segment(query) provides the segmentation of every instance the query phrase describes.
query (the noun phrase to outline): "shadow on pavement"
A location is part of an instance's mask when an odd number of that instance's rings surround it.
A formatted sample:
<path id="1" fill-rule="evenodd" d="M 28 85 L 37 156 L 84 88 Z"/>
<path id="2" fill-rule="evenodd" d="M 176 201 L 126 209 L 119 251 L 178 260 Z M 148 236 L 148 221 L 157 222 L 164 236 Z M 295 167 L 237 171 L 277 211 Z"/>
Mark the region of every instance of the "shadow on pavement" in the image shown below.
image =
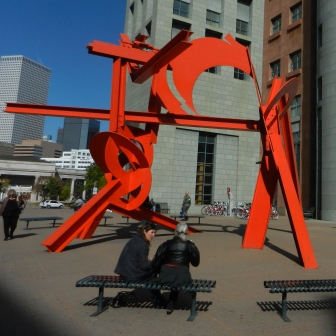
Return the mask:
<path id="1" fill-rule="evenodd" d="M 291 253 L 282 249 L 277 246 L 276 246 L 271 243 L 270 243 L 268 238 L 266 238 L 265 242 L 265 246 L 266 246 L 276 252 L 284 256 L 293 261 L 299 265 L 301 266 L 302 265 L 300 260 L 298 256 L 294 255 Z"/>
<path id="2" fill-rule="evenodd" d="M 299 257 L 289 252 L 284 250 L 277 246 L 271 243 L 268 238 L 265 239 L 265 243 L 264 245 L 276 252 L 284 256 L 298 264 L 301 265 L 301 263 Z M 241 224 L 238 228 L 234 226 L 222 226 L 223 231 L 226 232 L 236 234 L 242 237 L 243 237 L 245 232 L 246 226 L 246 224 Z M 232 229 L 229 228 L 234 228 Z"/>
<path id="3" fill-rule="evenodd" d="M 333 299 L 313 300 L 307 300 L 287 301 L 286 311 L 312 310 L 321 310 L 336 309 L 336 301 L 333 297 Z M 281 316 L 282 305 L 282 301 L 265 301 L 263 302 L 256 302 L 263 312 L 276 311 Z M 334 317 L 331 319 L 332 329 L 335 329 L 336 325 Z M 291 317 L 287 315 L 290 319 Z"/>
<path id="4" fill-rule="evenodd" d="M 47 321 L 42 319 L 37 315 L 30 311 L 25 309 L 18 300 L 7 292 L 4 291 L 4 287 L 0 285 L 0 334 L 4 336 L 8 335 L 9 336 L 15 335 L 26 336 L 43 336 L 47 335 L 51 336 L 55 336 L 60 335 L 55 331 L 53 332 L 49 325 Z"/>
<path id="5" fill-rule="evenodd" d="M 125 292 L 127 291 L 118 292 L 116 296 L 120 293 L 125 293 L 126 295 L 122 306 L 118 305 L 116 308 L 115 303 L 115 297 L 104 297 L 104 306 L 115 309 L 124 307 L 135 308 L 145 308 L 154 309 L 153 304 L 151 298 L 151 294 L 149 290 L 134 290 Z M 191 304 L 191 297 L 189 293 L 180 292 L 178 302 L 174 307 L 174 311 L 190 310 Z M 208 311 L 211 304 L 212 306 L 212 301 L 196 301 L 196 311 Z M 98 304 L 98 297 L 96 297 L 83 304 L 85 306 L 89 306 L 96 307 Z M 163 297 L 168 301 L 169 295 L 170 292 L 162 292 Z M 164 309 L 167 307 L 163 307 Z"/>
<path id="6" fill-rule="evenodd" d="M 32 230 L 32 229 L 36 230 L 43 229 L 56 229 L 62 225 L 63 224 L 57 223 L 56 222 L 55 226 L 52 226 L 52 224 L 48 226 L 44 227 L 31 227 L 29 226 L 30 227 L 26 230 Z"/>
<path id="7" fill-rule="evenodd" d="M 91 238 L 104 237 L 106 238 L 97 239 L 93 240 L 91 239 L 84 242 L 67 246 L 63 251 L 66 251 L 75 249 L 87 246 L 98 244 L 109 241 L 120 239 L 126 239 L 131 238 L 138 232 L 139 224 L 140 223 L 132 223 L 132 224 L 126 227 L 122 227 L 118 229 L 115 230 L 115 233 L 100 235 L 94 236 Z M 166 234 L 156 234 L 156 236 L 172 236 L 171 232 Z"/>
<path id="8" fill-rule="evenodd" d="M 13 240 L 16 239 L 24 238 L 27 237 L 37 235 L 36 233 L 29 233 L 27 234 L 22 234 L 14 235 Z"/>

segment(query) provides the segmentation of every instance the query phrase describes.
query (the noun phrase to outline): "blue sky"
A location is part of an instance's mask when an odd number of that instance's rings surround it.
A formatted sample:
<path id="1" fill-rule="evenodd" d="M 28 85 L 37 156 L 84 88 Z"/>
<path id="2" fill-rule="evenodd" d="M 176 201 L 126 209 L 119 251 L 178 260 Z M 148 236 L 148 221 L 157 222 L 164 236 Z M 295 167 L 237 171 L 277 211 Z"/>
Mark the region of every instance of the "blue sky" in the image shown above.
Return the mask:
<path id="1" fill-rule="evenodd" d="M 109 108 L 109 104 L 111 85 L 112 60 L 105 58 L 88 54 L 86 46 L 94 40 L 98 40 L 118 45 L 120 35 L 123 31 L 126 5 L 126 0 L 6 0 L 1 2 L 0 39 L 0 56 L 23 55 L 52 69 L 49 92 L 48 105 L 102 108 Z M 55 142 L 58 128 L 63 128 L 63 118 L 51 117 L 46 117 L 44 135 L 51 135 Z M 101 122 L 101 130 L 108 130 L 107 122 Z"/>

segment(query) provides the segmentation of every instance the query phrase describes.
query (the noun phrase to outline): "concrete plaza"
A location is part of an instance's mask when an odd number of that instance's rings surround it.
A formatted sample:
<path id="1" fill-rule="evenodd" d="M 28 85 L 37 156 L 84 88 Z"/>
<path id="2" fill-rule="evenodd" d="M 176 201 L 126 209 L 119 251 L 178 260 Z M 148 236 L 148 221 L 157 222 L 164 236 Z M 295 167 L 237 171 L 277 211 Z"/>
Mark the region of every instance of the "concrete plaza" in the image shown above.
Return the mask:
<path id="1" fill-rule="evenodd" d="M 108 335 L 269 335 L 336 335 L 336 310 L 325 307 L 336 300 L 336 293 L 304 293 L 288 295 L 289 307 L 287 314 L 292 321 L 287 323 L 282 320 L 274 308 L 281 299 L 281 294 L 271 294 L 263 286 L 263 280 L 290 279 L 329 279 L 336 278 L 334 254 L 336 233 L 336 223 L 311 220 L 306 221 L 318 263 L 319 269 L 305 269 L 300 265 L 288 219 L 284 217 L 270 221 L 264 250 L 244 250 L 240 247 L 247 221 L 226 217 L 205 217 L 198 226 L 198 220 L 190 220 L 189 224 L 204 232 L 190 236 L 201 252 L 200 267 L 191 269 L 193 278 L 218 280 L 212 293 L 197 293 L 198 314 L 194 322 L 188 322 L 190 297 L 189 293 L 181 293 L 177 309 L 169 317 L 164 310 L 154 310 L 150 303 L 150 294 L 143 291 L 137 292 L 142 307 L 110 308 L 96 317 L 90 316 L 96 309 L 97 288 L 75 288 L 76 281 L 91 274 L 112 275 L 120 252 L 130 237 L 135 234 L 139 223 L 133 220 L 127 225 L 126 220 L 116 213 L 106 213 L 113 215 L 113 219 L 108 219 L 105 227 L 102 222 L 90 240 L 75 240 L 61 253 L 49 253 L 39 244 L 55 230 L 50 222 L 30 222 L 30 230 L 25 230 L 25 222 L 19 221 L 14 240 L 5 242 L 2 235 L 0 243 L 1 266 L 0 271 L 0 332 L 1 336 L 14 335 L 47 335 L 51 336 Z M 42 209 L 27 207 L 21 217 L 56 215 L 66 219 L 73 214 L 71 209 Z M 160 227 L 149 251 L 152 257 L 158 246 L 172 236 L 171 232 Z M 105 289 L 105 297 L 114 297 L 121 289 Z M 58 221 L 58 226 L 65 221 Z"/>

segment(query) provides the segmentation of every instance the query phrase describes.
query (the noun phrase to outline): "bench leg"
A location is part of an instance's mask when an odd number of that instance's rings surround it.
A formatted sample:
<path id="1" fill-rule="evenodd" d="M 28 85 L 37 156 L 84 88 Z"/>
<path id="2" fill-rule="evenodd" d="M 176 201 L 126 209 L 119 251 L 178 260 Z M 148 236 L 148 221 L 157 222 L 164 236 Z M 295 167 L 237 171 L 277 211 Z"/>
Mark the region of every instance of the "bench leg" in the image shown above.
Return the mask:
<path id="1" fill-rule="evenodd" d="M 197 314 L 196 307 L 196 292 L 192 292 L 191 294 L 192 298 L 191 302 L 190 315 L 188 319 L 186 320 L 189 321 L 193 321 L 195 318 Z"/>
<path id="2" fill-rule="evenodd" d="M 104 218 L 104 226 L 106 226 L 106 222 L 107 218 Z"/>
<path id="3" fill-rule="evenodd" d="M 199 216 L 199 223 L 200 225 L 200 220 L 201 218 Z"/>
<path id="4" fill-rule="evenodd" d="M 26 226 L 26 230 L 30 229 L 29 228 L 29 221 L 27 221 Z"/>
<path id="5" fill-rule="evenodd" d="M 53 224 L 53 228 L 55 226 L 56 220 L 54 220 Z"/>
<path id="6" fill-rule="evenodd" d="M 286 316 L 287 300 L 287 292 L 283 292 L 282 295 L 282 304 L 281 315 L 279 312 L 279 314 L 285 322 L 291 322 L 291 320 Z"/>
<path id="7" fill-rule="evenodd" d="M 89 316 L 96 316 L 98 315 L 107 309 L 108 309 L 108 306 L 104 307 L 103 308 L 104 294 L 104 287 L 102 286 L 99 287 L 98 303 L 98 307 L 96 312 Z"/>

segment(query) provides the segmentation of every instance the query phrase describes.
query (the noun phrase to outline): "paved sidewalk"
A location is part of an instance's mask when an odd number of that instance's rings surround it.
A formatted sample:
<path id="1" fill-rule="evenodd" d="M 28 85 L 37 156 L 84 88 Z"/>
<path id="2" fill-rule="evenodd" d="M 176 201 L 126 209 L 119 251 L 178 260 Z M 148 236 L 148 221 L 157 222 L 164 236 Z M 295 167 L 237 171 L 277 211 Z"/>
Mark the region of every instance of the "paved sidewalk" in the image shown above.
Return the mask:
<path id="1" fill-rule="evenodd" d="M 209 294 L 200 292 L 197 296 L 199 311 L 194 322 L 187 322 L 190 299 L 188 294 L 181 293 L 178 309 L 168 316 L 164 310 L 154 310 L 149 303 L 142 308 L 110 308 L 97 317 L 90 316 L 96 309 L 95 304 L 98 292 L 97 288 L 76 288 L 74 282 L 90 274 L 112 274 L 119 255 L 126 242 L 137 230 L 139 223 L 131 219 L 129 226 L 120 215 L 108 212 L 115 218 L 107 220 L 107 226 L 100 224 L 91 240 L 75 240 L 63 253 L 48 253 L 40 243 L 58 228 L 60 220 L 54 229 L 51 222 L 30 222 L 30 230 L 25 230 L 25 223 L 19 221 L 14 240 L 5 242 L 2 235 L 0 242 L 0 335 L 29 335 L 68 336 L 118 335 L 235 335 L 336 335 L 336 309 L 320 309 L 318 303 L 322 300 L 336 300 L 336 293 L 314 293 L 288 294 L 288 300 L 301 304 L 301 308 L 307 307 L 309 301 L 312 309 L 287 310 L 291 323 L 284 322 L 274 310 L 262 311 L 261 303 L 268 302 L 271 308 L 273 302 L 281 300 L 281 294 L 270 294 L 263 286 L 263 280 L 286 279 L 311 279 L 336 278 L 335 261 L 336 222 L 306 221 L 319 266 L 317 270 L 305 270 L 299 263 L 291 229 L 287 218 L 283 217 L 270 222 L 264 250 L 244 250 L 240 247 L 247 221 L 224 217 L 205 217 L 198 226 L 198 219 L 191 220 L 189 224 L 204 231 L 190 236 L 201 252 L 201 262 L 199 267 L 190 269 L 194 278 L 204 278 L 217 280 L 217 287 Z M 22 216 L 47 216 L 55 215 L 66 218 L 74 214 L 71 209 L 49 209 L 27 208 Z M 151 257 L 160 244 L 172 236 L 172 232 L 160 228 L 150 250 Z M 119 289 L 105 289 L 105 296 L 112 297 L 118 293 Z M 148 302 L 151 296 L 143 291 L 138 293 L 143 301 Z"/>

